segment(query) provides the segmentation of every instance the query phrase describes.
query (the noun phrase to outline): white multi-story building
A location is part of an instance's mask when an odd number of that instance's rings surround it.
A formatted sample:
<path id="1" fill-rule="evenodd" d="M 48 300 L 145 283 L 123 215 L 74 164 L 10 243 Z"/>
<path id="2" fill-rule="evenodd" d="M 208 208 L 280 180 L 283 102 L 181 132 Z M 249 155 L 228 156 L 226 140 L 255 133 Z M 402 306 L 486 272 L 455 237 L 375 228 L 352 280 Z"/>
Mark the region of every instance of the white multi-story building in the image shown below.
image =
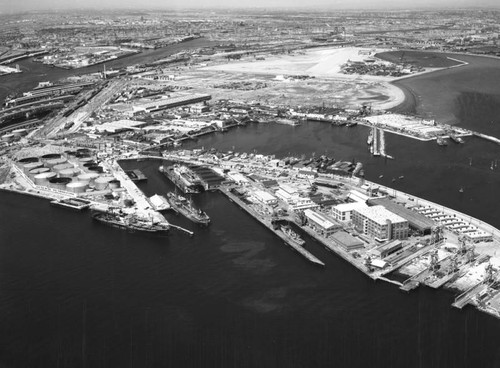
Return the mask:
<path id="1" fill-rule="evenodd" d="M 384 241 L 394 239 L 408 239 L 409 225 L 407 220 L 389 211 L 384 207 L 380 205 L 376 206 L 368 207 L 369 206 L 356 208 L 352 212 L 352 221 L 358 230 L 378 241 Z"/>

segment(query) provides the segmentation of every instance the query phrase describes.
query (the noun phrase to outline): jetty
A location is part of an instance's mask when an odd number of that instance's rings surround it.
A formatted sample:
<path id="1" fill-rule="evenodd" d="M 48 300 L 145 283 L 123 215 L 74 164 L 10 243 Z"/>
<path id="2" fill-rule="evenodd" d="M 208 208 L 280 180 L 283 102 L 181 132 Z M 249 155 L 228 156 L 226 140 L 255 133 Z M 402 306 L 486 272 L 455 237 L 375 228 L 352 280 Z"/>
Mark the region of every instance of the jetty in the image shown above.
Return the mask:
<path id="1" fill-rule="evenodd" d="M 274 229 L 271 218 L 268 218 L 262 214 L 256 211 L 243 201 L 236 195 L 230 191 L 230 188 L 226 187 L 220 187 L 219 190 L 230 199 L 230 200 L 238 205 L 253 217 L 282 239 L 284 242 L 295 250 L 305 258 L 312 263 L 317 265 L 324 266 L 325 264 L 311 253 L 307 250 L 301 246 L 289 240 L 282 231 Z"/>

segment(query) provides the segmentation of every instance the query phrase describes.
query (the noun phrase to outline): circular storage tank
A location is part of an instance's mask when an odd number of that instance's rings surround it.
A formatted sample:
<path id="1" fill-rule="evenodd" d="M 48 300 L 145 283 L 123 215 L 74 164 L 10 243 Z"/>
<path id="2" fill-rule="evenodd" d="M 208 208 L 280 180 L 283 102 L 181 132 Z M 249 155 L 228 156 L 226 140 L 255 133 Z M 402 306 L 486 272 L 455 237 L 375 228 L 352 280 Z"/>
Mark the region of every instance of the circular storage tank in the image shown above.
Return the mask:
<path id="1" fill-rule="evenodd" d="M 82 155 L 80 154 L 85 154 L 89 155 L 91 152 L 91 150 L 87 148 L 81 148 L 76 150 L 76 153 Z"/>
<path id="2" fill-rule="evenodd" d="M 93 159 L 89 156 L 85 156 L 87 157 L 81 157 L 79 158 L 79 162 L 83 164 L 91 162 L 93 162 Z"/>
<path id="3" fill-rule="evenodd" d="M 6 142 L 10 142 L 14 140 L 15 136 L 12 134 L 6 134 L 1 137 L 1 138 L 2 141 Z"/>
<path id="4" fill-rule="evenodd" d="M 34 169 L 43 167 L 44 166 L 43 163 L 39 162 L 30 162 L 32 163 L 27 163 L 23 165 L 24 171 L 26 173 Z"/>
<path id="5" fill-rule="evenodd" d="M 65 151 L 64 153 L 66 157 L 71 158 L 75 157 L 76 156 L 76 152 L 74 151 Z"/>
<path id="6" fill-rule="evenodd" d="M 96 178 L 94 182 L 95 188 L 98 190 L 102 190 L 106 189 L 111 181 L 115 180 L 114 177 L 110 176 L 104 176 L 102 177 Z"/>
<path id="7" fill-rule="evenodd" d="M 61 158 L 61 155 L 56 153 L 52 153 L 50 154 L 46 154 L 42 156 L 41 155 L 42 160 L 51 160 L 59 158 Z"/>
<path id="8" fill-rule="evenodd" d="M 117 189 L 121 187 L 121 182 L 118 180 L 112 180 L 107 184 L 109 185 L 109 189 L 113 189 L 111 190 Z"/>
<path id="9" fill-rule="evenodd" d="M 94 165 L 96 166 L 91 166 L 86 168 L 88 172 L 101 173 L 103 173 L 103 168 L 100 166 Z"/>
<path id="10" fill-rule="evenodd" d="M 56 158 L 54 159 L 50 159 L 45 162 L 45 166 L 50 167 L 48 168 L 53 168 L 54 166 L 66 163 L 68 161 L 64 158 Z"/>
<path id="11" fill-rule="evenodd" d="M 95 173 L 86 173 L 78 175 L 78 181 L 79 181 L 92 185 L 94 184 L 95 179 L 99 178 L 99 174 Z"/>
<path id="12" fill-rule="evenodd" d="M 72 179 L 71 178 L 61 177 L 57 178 L 57 177 L 49 180 L 49 186 L 55 189 L 64 190 L 66 190 L 66 185 L 71 182 L 72 182 Z"/>
<path id="13" fill-rule="evenodd" d="M 93 161 L 89 161 L 89 162 L 83 164 L 84 167 L 86 168 L 94 166 L 97 166 L 97 163 Z"/>
<path id="14" fill-rule="evenodd" d="M 59 172 L 59 177 L 66 178 L 71 178 L 77 176 L 79 172 L 79 170 L 72 168 L 68 168 L 64 169 Z"/>
<path id="15" fill-rule="evenodd" d="M 35 175 L 47 172 L 51 171 L 50 170 L 49 168 L 41 167 L 37 168 L 36 168 L 29 170 L 28 174 L 32 177 Z"/>
<path id="16" fill-rule="evenodd" d="M 66 190 L 70 192 L 77 193 L 84 193 L 88 187 L 86 183 L 80 182 L 71 182 L 66 185 Z"/>
<path id="17" fill-rule="evenodd" d="M 12 134 L 17 137 L 21 137 L 27 135 L 27 131 L 28 130 L 20 128 L 22 129 L 17 129 L 12 131 Z"/>
<path id="18" fill-rule="evenodd" d="M 39 162 L 39 159 L 36 157 L 25 157 L 27 158 L 20 159 L 18 162 L 18 163 L 25 164 L 30 163 Z"/>
<path id="19" fill-rule="evenodd" d="M 41 173 L 34 176 L 34 182 L 36 185 L 47 186 L 49 182 L 49 180 L 54 178 L 56 177 L 56 173 L 50 172 L 44 172 L 46 173 Z"/>
<path id="20" fill-rule="evenodd" d="M 71 168 L 75 168 L 74 167 L 72 164 L 68 163 L 64 163 L 62 164 L 56 165 L 51 169 L 55 172 L 58 173 L 65 169 Z"/>

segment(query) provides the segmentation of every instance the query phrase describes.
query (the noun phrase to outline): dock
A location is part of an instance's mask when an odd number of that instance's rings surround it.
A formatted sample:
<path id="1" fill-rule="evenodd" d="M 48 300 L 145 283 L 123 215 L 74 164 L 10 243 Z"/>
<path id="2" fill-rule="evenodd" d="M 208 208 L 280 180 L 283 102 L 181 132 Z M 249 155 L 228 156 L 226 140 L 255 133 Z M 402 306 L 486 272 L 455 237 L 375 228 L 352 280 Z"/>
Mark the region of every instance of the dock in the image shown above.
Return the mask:
<path id="1" fill-rule="evenodd" d="M 278 236 L 288 245 L 309 261 L 314 264 L 322 266 L 325 266 L 325 264 L 307 250 L 301 246 L 292 242 L 279 230 L 274 229 L 270 220 L 268 221 L 264 219 L 262 215 L 257 213 L 240 199 L 239 197 L 232 193 L 230 191 L 227 187 L 222 187 L 218 189 L 232 201 L 237 204 L 248 213 L 266 227 Z"/>
<path id="2" fill-rule="evenodd" d="M 194 234 L 195 233 L 191 231 L 181 227 L 177 225 L 171 224 L 170 222 L 169 226 L 172 228 L 187 234 L 190 236 L 193 236 Z"/>
<path id="3" fill-rule="evenodd" d="M 487 287 L 482 280 L 481 282 L 473 286 L 465 291 L 461 294 L 456 297 L 452 306 L 456 308 L 461 309 L 466 305 L 470 303 L 474 297 L 475 296 L 486 289 Z"/>

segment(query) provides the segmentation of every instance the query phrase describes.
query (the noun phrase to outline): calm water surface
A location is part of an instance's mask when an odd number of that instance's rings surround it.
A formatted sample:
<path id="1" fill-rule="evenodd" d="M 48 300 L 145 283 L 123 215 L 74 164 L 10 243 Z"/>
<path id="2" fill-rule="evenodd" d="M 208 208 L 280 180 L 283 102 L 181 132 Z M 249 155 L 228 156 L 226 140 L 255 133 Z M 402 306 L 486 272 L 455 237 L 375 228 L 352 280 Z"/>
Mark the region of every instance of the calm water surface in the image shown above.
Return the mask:
<path id="1" fill-rule="evenodd" d="M 7 367 L 334 367 L 498 367 L 500 363 L 500 321 L 470 308 L 459 311 L 451 307 L 453 293 L 423 287 L 409 294 L 400 292 L 394 285 L 373 281 L 306 236 L 307 248 L 327 264 L 324 269 L 309 264 L 260 224 L 218 193 L 205 193 L 193 198 L 213 218 L 209 229 L 199 228 L 178 216 L 168 215 L 169 221 L 197 231 L 193 239 L 174 232 L 166 237 L 131 234 L 93 222 L 88 214 L 50 207 L 47 201 L 6 193 L 0 193 L 0 320 L 0 365 Z M 347 160 L 355 159 L 364 163 L 367 178 L 442 203 L 500 227 L 500 210 L 497 205 L 500 171 L 490 169 L 491 161 L 500 159 L 499 146 L 469 137 L 466 144 L 441 147 L 387 134 L 387 151 L 397 159 L 388 161 L 369 157 L 366 141 L 368 130 L 362 127 L 339 128 L 319 123 L 308 123 L 298 127 L 275 125 L 253 125 L 205 137 L 187 146 L 274 154 L 278 156 L 324 154 Z M 160 161 L 124 162 L 124 168 L 140 168 L 148 177 L 148 182 L 139 186 L 146 194 L 165 193 L 174 187 L 157 172 Z"/>

